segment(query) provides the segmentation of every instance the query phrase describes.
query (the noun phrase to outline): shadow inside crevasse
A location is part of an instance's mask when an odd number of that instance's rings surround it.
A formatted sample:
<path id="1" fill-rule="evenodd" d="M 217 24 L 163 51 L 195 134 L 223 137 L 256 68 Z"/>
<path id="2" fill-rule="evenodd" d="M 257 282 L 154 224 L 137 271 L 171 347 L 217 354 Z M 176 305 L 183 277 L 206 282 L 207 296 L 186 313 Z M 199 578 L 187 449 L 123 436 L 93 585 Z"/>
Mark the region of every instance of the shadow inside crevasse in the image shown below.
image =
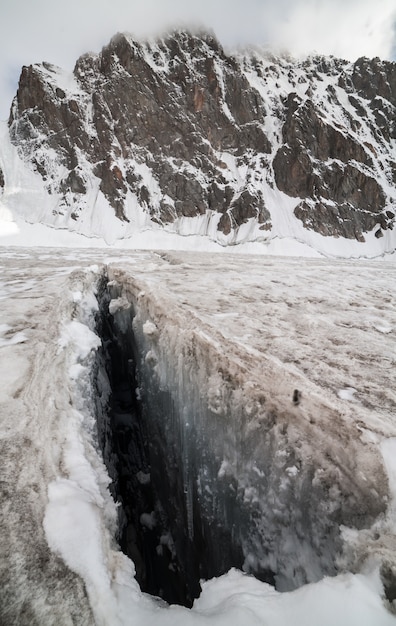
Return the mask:
<path id="1" fill-rule="evenodd" d="M 192 478 L 186 487 L 185 476 L 186 454 L 177 429 L 177 417 L 174 421 L 175 432 L 165 438 L 162 431 L 165 415 L 177 414 L 169 390 L 155 390 L 156 397 L 148 402 L 140 394 L 141 376 L 137 363 L 139 358 L 132 327 L 133 308 L 127 308 L 115 314 L 109 313 L 109 301 L 118 295 L 113 286 L 112 293 L 104 286 L 99 297 L 100 311 L 97 330 L 102 340 L 102 349 L 99 353 L 95 381 L 98 398 L 103 397 L 103 380 L 110 382 L 110 393 L 105 408 L 99 400 L 97 414 L 99 443 L 112 482 L 111 489 L 114 500 L 118 503 L 119 530 L 117 538 L 121 549 L 135 563 L 136 577 L 142 590 L 163 599 L 170 604 L 178 604 L 190 607 L 201 591 L 200 580 L 219 576 L 233 567 L 242 568 L 244 559 L 242 549 L 237 539 L 238 533 L 223 527 L 219 519 L 207 519 L 200 504 L 197 481 Z M 267 582 L 274 583 L 271 571 L 256 576 Z M 191 458 L 191 467 L 197 464 L 197 458 Z M 147 414 L 155 406 L 155 417 Z M 190 441 L 191 457 L 195 454 Z M 192 517 L 194 521 L 193 530 L 190 523 Z M 217 494 L 220 502 L 223 494 Z"/>

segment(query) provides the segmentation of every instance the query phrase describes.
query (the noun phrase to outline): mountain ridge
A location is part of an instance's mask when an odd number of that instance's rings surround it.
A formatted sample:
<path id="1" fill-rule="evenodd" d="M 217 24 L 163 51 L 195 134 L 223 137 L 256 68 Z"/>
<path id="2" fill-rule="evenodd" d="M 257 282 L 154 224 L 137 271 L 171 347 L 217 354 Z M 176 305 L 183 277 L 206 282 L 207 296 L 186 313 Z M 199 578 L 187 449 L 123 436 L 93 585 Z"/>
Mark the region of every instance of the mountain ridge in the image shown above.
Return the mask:
<path id="1" fill-rule="evenodd" d="M 23 68 L 8 122 L 10 138 L 22 163 L 40 179 L 46 209 L 17 209 L 25 219 L 114 241 L 127 238 L 142 229 L 162 229 L 183 235 L 204 235 L 225 246 L 248 241 L 270 242 L 274 237 L 291 237 L 326 252 L 332 239 L 363 243 L 375 240 L 379 253 L 395 250 L 396 171 L 396 63 L 363 58 L 353 63 L 331 57 L 316 56 L 298 60 L 256 51 L 228 56 L 212 34 L 177 32 L 150 42 L 136 42 L 130 34 L 118 34 L 98 53 L 81 55 L 71 75 L 45 62 Z M 2 172 L 0 163 L 0 202 L 7 204 L 7 172 Z"/>

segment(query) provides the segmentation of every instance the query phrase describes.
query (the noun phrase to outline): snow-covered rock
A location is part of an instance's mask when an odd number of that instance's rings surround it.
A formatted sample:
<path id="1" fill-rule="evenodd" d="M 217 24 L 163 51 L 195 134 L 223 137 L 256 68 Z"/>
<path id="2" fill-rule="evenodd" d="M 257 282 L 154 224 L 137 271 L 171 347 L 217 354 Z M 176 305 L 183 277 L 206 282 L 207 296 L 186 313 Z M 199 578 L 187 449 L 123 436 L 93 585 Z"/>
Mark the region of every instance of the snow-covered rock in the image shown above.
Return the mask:
<path id="1" fill-rule="evenodd" d="M 259 50 L 228 56 L 212 35 L 177 32 L 142 44 L 127 34 L 118 34 L 100 53 L 81 56 L 71 74 L 47 63 L 24 66 L 9 118 L 9 134 L 16 153 L 11 157 L 6 138 L 0 144 L 0 184 L 2 205 L 30 223 L 41 223 L 114 242 L 130 239 L 145 230 L 202 236 L 225 246 L 250 241 L 269 242 L 278 237 L 292 238 L 326 254 L 373 256 L 395 250 L 395 150 L 396 64 L 363 58 L 353 63 L 333 58 L 313 57 L 302 60 L 273 56 Z M 36 193 L 35 207 L 27 197 L 33 188 Z M 28 184 L 24 169 L 35 174 Z"/>

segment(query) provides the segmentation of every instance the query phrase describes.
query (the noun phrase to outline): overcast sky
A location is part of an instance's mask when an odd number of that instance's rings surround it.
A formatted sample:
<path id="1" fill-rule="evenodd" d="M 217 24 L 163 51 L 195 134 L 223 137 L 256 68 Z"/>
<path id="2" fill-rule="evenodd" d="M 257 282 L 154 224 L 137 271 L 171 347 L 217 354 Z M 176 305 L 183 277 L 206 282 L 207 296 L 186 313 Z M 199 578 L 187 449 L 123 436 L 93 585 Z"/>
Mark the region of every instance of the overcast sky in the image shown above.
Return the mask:
<path id="1" fill-rule="evenodd" d="M 312 52 L 331 54 L 352 60 L 364 55 L 396 60 L 396 0 L 0 0 L 0 119 L 7 119 L 12 98 L 15 94 L 21 66 L 46 60 L 71 71 L 79 55 L 88 51 L 98 52 L 117 31 L 128 31 L 140 38 L 179 26 L 198 25 L 212 29 L 226 48 L 255 44 L 285 49 L 296 55 Z"/>

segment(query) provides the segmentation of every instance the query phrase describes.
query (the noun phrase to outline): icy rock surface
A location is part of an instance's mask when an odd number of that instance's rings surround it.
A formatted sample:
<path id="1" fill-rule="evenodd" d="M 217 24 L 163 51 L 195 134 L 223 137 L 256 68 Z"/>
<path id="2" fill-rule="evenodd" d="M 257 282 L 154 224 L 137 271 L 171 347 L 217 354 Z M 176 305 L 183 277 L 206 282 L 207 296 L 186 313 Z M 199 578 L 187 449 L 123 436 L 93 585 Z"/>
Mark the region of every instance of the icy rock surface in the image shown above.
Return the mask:
<path id="1" fill-rule="evenodd" d="M 354 63 L 335 58 L 313 57 L 302 60 L 273 56 L 260 50 L 228 55 L 212 35 L 177 32 L 154 41 L 138 42 L 129 34 L 117 34 L 99 54 L 86 54 L 78 59 L 72 74 L 46 62 L 22 68 L 18 90 L 11 107 L 7 140 L 12 141 L 15 153 L 10 159 L 6 141 L 0 143 L 0 180 L 4 205 L 24 220 L 70 230 L 113 243 L 146 229 L 207 237 L 222 245 L 256 241 L 270 242 L 274 237 L 291 237 L 324 252 L 331 251 L 333 237 L 361 243 L 373 242 L 378 254 L 395 248 L 395 149 L 396 65 L 387 61 L 360 59 Z M 34 189 L 41 199 L 40 208 L 32 207 L 26 192 Z M 34 182 L 20 178 L 26 172 L 33 174 Z M 362 255 L 368 251 L 360 244 Z"/>
<path id="2" fill-rule="evenodd" d="M 394 587 L 395 483 L 394 313 L 395 267 L 391 262 L 335 262 L 315 260 L 118 252 L 111 255 L 98 251 L 3 251 L 1 263 L 1 413 L 0 450 L 3 503 L 1 510 L 0 613 L 3 624 L 67 623 L 123 625 L 132 624 L 223 624 L 289 623 L 291 614 L 296 624 L 363 624 L 381 626 L 395 623 L 395 618 L 385 609 L 383 597 Z M 154 409 L 153 419 L 180 462 L 189 536 L 195 535 L 199 518 L 220 521 L 241 543 L 246 571 L 272 570 L 279 588 L 304 587 L 284 595 L 235 571 L 207 583 L 192 610 L 163 606 L 141 593 L 133 577 L 134 567 L 114 543 L 116 514 L 108 489 L 109 480 L 99 454 L 95 421 L 96 400 L 92 395 L 92 371 L 98 339 L 93 332 L 97 305 L 94 288 L 106 271 L 116 294 L 113 315 L 128 314 L 127 300 L 132 304 L 134 333 L 140 352 L 140 393 Z M 171 399 L 172 410 L 160 425 L 155 420 L 160 392 Z M 343 570 L 348 573 L 310 585 L 303 584 Z M 101 385 L 103 406 L 109 392 L 104 378 Z M 149 510 L 142 524 L 154 522 Z"/>

